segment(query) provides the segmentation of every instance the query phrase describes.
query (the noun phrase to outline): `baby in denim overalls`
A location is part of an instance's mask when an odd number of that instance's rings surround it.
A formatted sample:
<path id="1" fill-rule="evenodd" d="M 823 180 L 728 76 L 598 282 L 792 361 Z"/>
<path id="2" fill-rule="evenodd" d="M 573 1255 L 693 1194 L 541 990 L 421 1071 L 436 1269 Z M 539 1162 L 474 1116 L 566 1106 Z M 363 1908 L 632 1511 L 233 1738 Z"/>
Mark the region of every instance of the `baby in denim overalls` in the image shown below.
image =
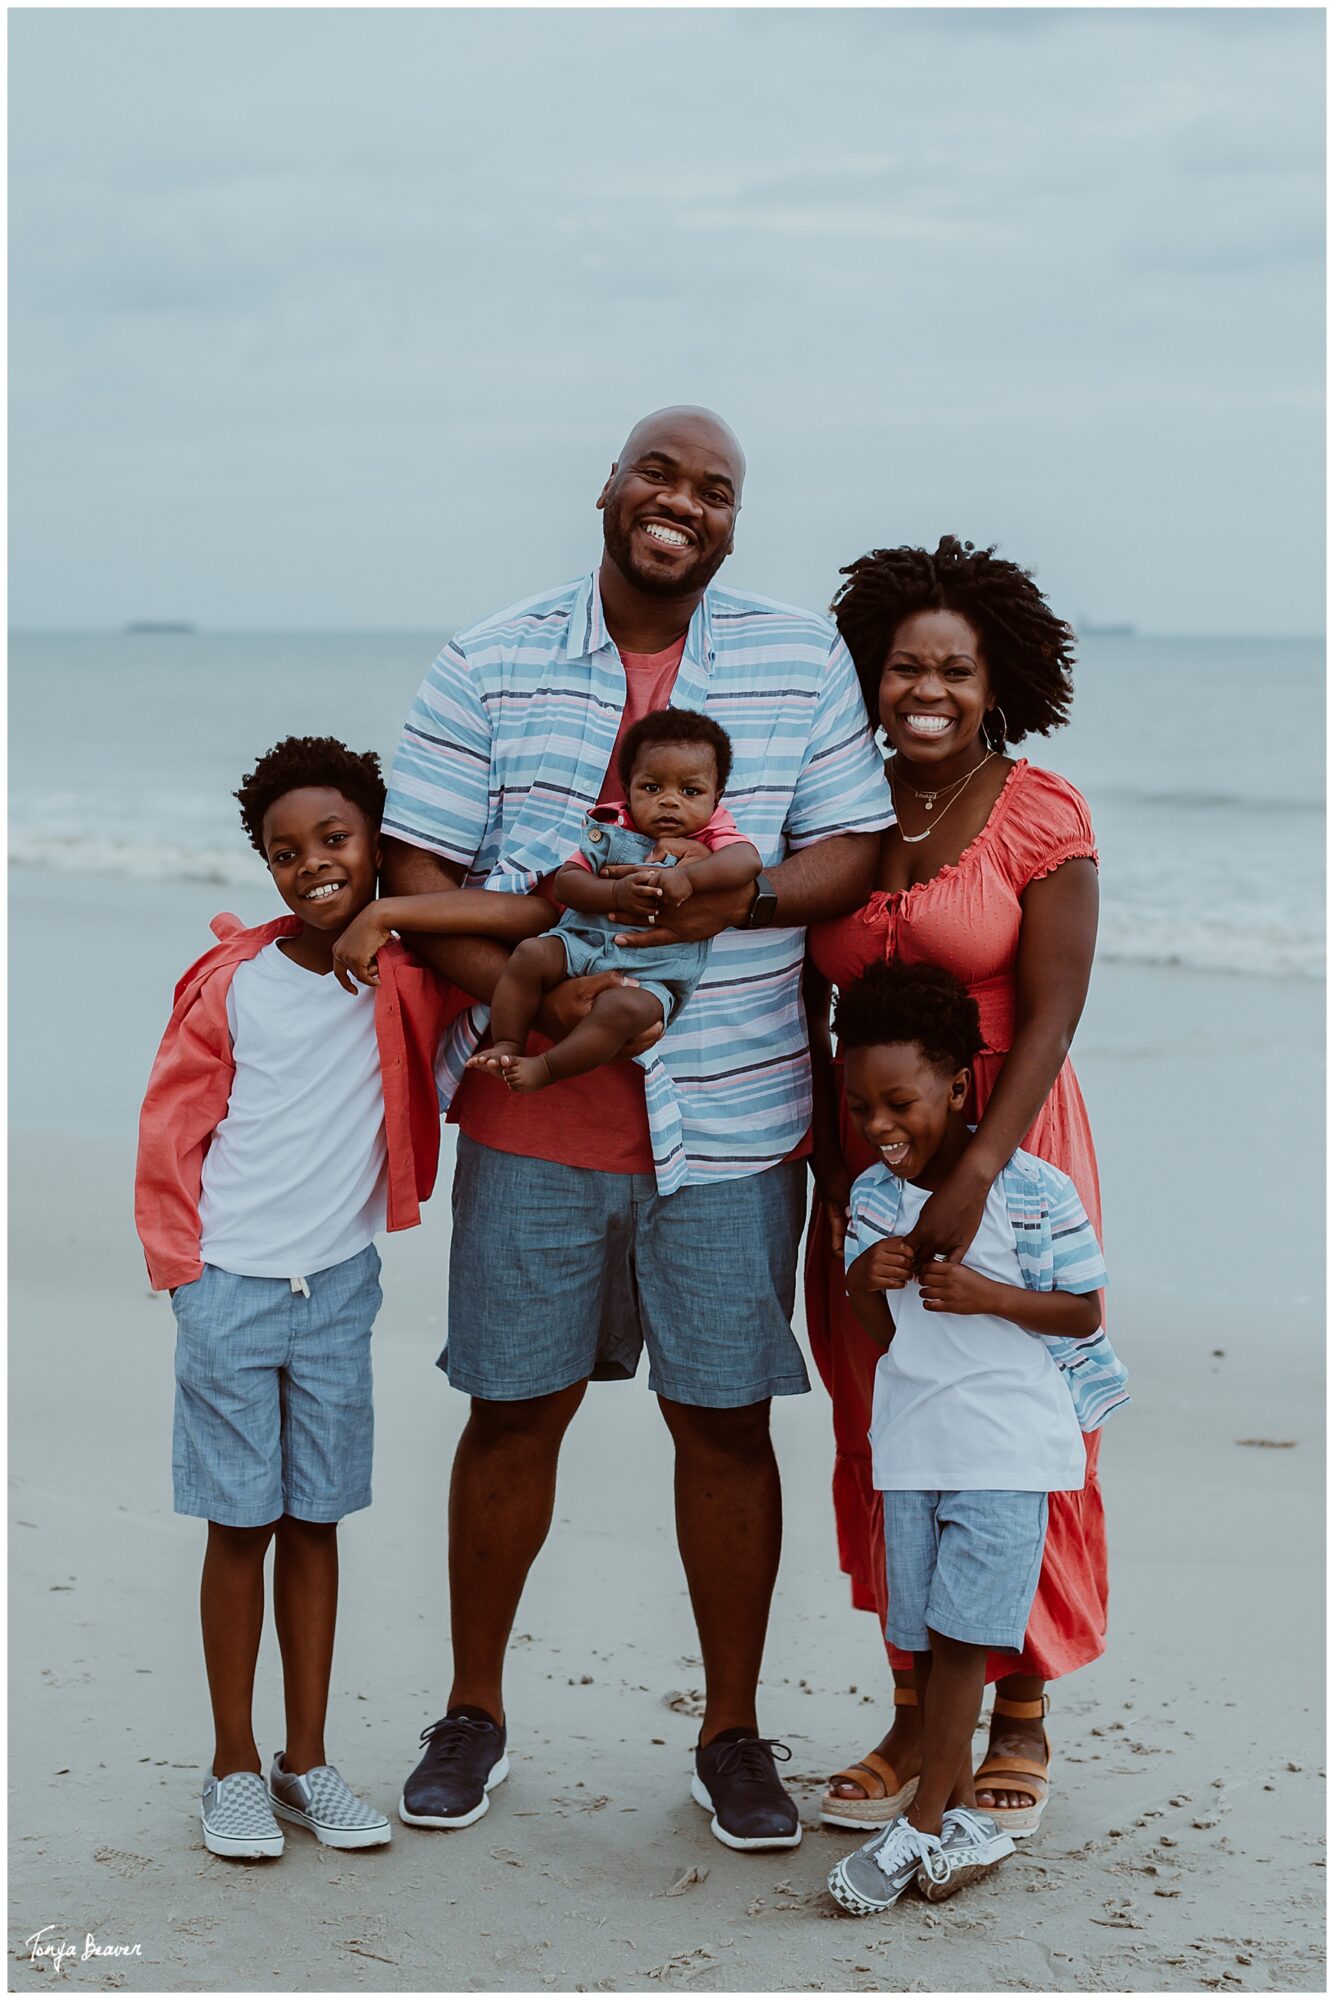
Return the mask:
<path id="1" fill-rule="evenodd" d="M 617 761 L 626 801 L 591 810 L 578 851 L 556 874 L 552 893 L 566 910 L 555 929 L 517 944 L 493 992 L 491 1021 L 493 1043 L 468 1064 L 497 1076 L 513 1091 L 530 1092 L 614 1060 L 656 1026 L 669 1026 L 692 994 L 708 959 L 709 940 L 684 940 L 669 929 L 673 913 L 696 891 L 739 890 L 760 875 L 761 857 L 719 802 L 731 769 L 731 743 L 724 730 L 698 711 L 669 708 L 646 715 L 626 733 Z M 527 1057 L 524 1045 L 547 993 L 564 980 L 607 972 L 629 973 L 639 984 L 604 988 L 568 1034 L 544 1053 Z M 667 941 L 647 948 L 617 944 L 618 933 L 660 926 Z"/>

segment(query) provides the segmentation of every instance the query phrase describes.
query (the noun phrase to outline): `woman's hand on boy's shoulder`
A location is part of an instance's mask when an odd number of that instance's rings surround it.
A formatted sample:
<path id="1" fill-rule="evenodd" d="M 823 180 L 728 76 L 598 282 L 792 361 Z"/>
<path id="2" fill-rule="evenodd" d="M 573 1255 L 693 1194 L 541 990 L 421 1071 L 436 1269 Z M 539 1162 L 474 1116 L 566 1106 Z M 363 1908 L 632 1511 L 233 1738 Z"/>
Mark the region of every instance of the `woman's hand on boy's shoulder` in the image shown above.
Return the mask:
<path id="1" fill-rule="evenodd" d="M 855 1259 L 846 1274 L 846 1285 L 849 1293 L 866 1295 L 904 1288 L 913 1275 L 913 1254 L 904 1238 L 888 1237 L 879 1240 Z"/>
<path id="2" fill-rule="evenodd" d="M 379 903 L 371 903 L 358 915 L 336 941 L 333 950 L 333 973 L 339 984 L 352 994 L 356 992 L 356 981 L 369 988 L 378 987 L 380 980 L 376 959 L 378 953 L 393 935 L 393 928 L 386 918 Z"/>
<path id="3" fill-rule="evenodd" d="M 990 1189 L 990 1183 L 972 1177 L 968 1171 L 968 1155 L 965 1151 L 962 1166 L 928 1198 L 906 1240 L 912 1245 L 919 1274 L 936 1257 L 943 1256 L 956 1263 L 966 1254 L 980 1227 Z"/>

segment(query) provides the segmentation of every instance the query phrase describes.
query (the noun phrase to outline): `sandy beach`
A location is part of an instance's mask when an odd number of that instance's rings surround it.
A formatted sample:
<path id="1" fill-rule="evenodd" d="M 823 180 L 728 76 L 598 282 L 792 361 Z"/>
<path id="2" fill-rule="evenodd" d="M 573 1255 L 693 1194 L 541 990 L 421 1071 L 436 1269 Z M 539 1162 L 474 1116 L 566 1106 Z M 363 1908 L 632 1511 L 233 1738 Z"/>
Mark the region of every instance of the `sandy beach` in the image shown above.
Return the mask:
<path id="1" fill-rule="evenodd" d="M 66 1984 L 139 1991 L 1322 1990 L 1324 1981 L 1321 987 L 1306 983 L 1102 964 L 1075 1052 L 1103 1162 L 1112 1333 L 1132 1372 L 1133 1405 L 1108 1428 L 1103 1459 L 1112 1552 L 1112 1628 L 1106 1658 L 1053 1690 L 1053 1800 L 1040 1832 L 990 1880 L 935 1911 L 915 1899 L 867 1923 L 839 1917 L 823 1891 L 828 1867 L 854 1838 L 817 1827 L 822 1778 L 882 1734 L 889 1681 L 873 1620 L 851 1612 L 834 1560 L 829 1409 L 821 1388 L 774 1410 L 788 1525 L 762 1688 L 762 1728 L 790 1744 L 807 1837 L 794 1853 L 738 1855 L 717 1844 L 687 1792 L 700 1664 L 672 1531 L 669 1439 L 643 1383 L 592 1390 L 566 1444 L 555 1528 L 522 1605 L 508 1683 L 512 1773 L 481 1823 L 457 1835 L 397 1830 L 388 1850 L 339 1855 L 293 1831 L 280 1863 L 238 1866 L 205 1853 L 195 1811 L 210 1731 L 195 1609 L 202 1528 L 170 1511 L 171 1311 L 149 1291 L 130 1216 L 134 1115 L 173 984 L 220 906 L 253 920 L 271 910 L 262 877 L 252 893 L 11 870 L 11 1988 Z M 444 1335 L 447 1180 L 419 1232 L 384 1241 L 386 1303 L 377 1330 L 376 1504 L 347 1523 L 329 1751 L 356 1788 L 389 1811 L 446 1690 L 443 1510 L 449 1461 L 467 1406 L 432 1365 Z M 258 1736 L 267 1755 L 280 1743 L 281 1691 L 271 1638 L 259 1671 Z M 74 1946 L 58 1974 L 25 1940 Z M 137 1955 L 85 1958 L 87 1936 Z"/>

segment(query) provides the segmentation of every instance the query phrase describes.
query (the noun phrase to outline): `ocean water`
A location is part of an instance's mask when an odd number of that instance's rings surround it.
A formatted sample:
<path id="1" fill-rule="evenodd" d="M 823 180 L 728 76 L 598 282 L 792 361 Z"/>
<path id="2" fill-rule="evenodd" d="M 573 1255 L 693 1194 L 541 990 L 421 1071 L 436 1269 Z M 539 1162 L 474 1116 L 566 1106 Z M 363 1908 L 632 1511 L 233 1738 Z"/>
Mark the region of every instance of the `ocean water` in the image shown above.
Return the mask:
<path id="1" fill-rule="evenodd" d="M 1100 953 L 1104 958 L 1269 976 L 1319 978 L 1324 963 L 1324 648 L 1316 640 L 1162 639 L 1145 636 L 1082 641 L 1072 723 L 1052 738 L 1026 743 L 1023 753 L 1071 778 L 1088 798 L 1100 846 L 1103 896 Z M 333 734 L 389 758 L 412 694 L 446 634 L 13 634 L 10 651 L 10 861 L 93 875 L 192 880 L 253 889 L 262 867 L 241 830 L 231 793 L 259 754 L 285 733 Z"/>

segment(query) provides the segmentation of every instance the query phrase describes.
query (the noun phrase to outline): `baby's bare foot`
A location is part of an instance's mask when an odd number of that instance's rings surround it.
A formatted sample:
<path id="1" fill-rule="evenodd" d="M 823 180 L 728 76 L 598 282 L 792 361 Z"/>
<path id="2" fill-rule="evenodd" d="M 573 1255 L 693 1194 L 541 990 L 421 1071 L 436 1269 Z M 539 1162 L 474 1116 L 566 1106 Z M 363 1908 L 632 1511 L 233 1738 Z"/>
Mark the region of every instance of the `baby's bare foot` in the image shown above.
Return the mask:
<path id="1" fill-rule="evenodd" d="M 502 1070 L 503 1080 L 511 1091 L 520 1094 L 528 1094 L 546 1087 L 553 1081 L 545 1057 L 541 1055 L 532 1057 L 506 1055 Z"/>
<path id="2" fill-rule="evenodd" d="M 522 1056 L 522 1050 L 519 1044 L 513 1041 L 500 1041 L 479 1052 L 469 1059 L 465 1067 L 469 1069 L 475 1068 L 490 1073 L 499 1079 L 503 1076 L 505 1062 Z"/>

